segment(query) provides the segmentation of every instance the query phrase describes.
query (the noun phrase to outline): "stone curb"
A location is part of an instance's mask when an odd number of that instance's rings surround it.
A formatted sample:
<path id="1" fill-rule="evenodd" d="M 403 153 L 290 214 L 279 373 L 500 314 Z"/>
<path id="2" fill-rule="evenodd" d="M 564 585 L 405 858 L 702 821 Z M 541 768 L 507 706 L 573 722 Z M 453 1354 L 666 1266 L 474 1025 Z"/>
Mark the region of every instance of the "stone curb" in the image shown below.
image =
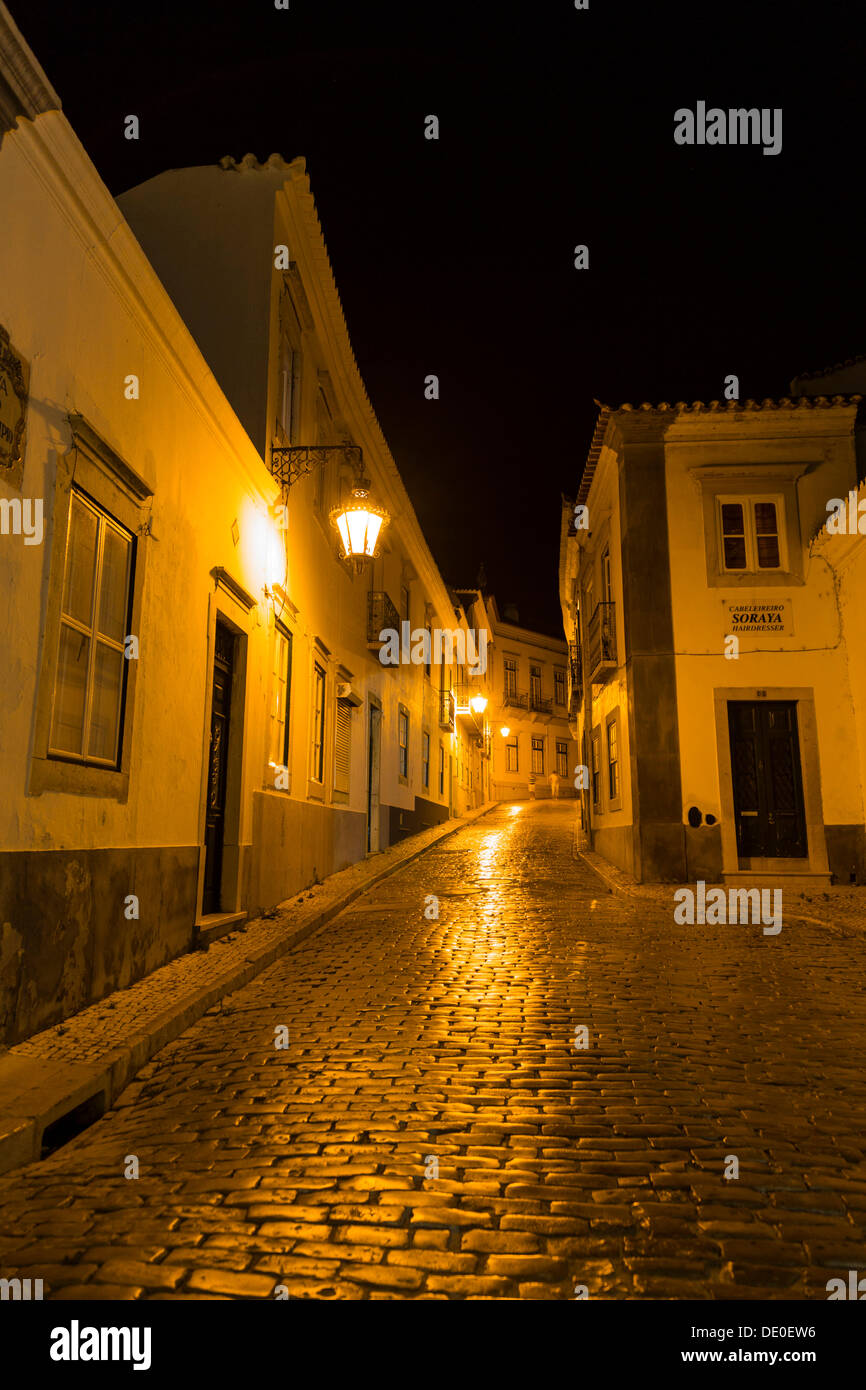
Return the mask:
<path id="1" fill-rule="evenodd" d="M 232 959 L 240 947 L 233 933 L 208 946 L 209 957 L 227 952 L 226 969 L 203 985 L 193 985 L 147 1023 L 146 1027 L 124 1037 L 95 1063 L 84 1063 L 62 1057 L 38 1055 L 39 1042 L 55 1032 L 53 1028 L 24 1041 L 0 1057 L 0 1175 L 40 1158 L 45 1129 L 80 1108 L 83 1122 L 74 1129 L 82 1128 L 108 1109 L 140 1068 L 167 1044 L 179 1036 L 225 996 L 243 987 L 296 945 L 319 930 L 365 892 L 492 810 L 499 803 L 491 802 L 459 819 L 421 833 L 424 842 L 415 846 L 410 839 L 390 848 L 403 851 L 384 863 L 380 857 L 368 861 L 369 873 L 358 875 L 358 865 L 350 866 L 346 873 L 356 872 L 354 881 L 341 892 L 294 924 L 288 922 L 289 911 L 297 913 L 297 903 L 281 904 L 276 922 L 288 928 L 275 938 L 243 951 L 243 960 Z M 170 971 L 196 953 L 189 951 L 160 969 Z M 105 999 L 69 1019 L 84 1020 L 91 1010 L 103 1010 Z M 67 1048 L 74 1058 L 76 1043 L 72 1039 Z M 260 917 L 246 924 L 250 928 L 265 921 Z M 135 983 L 145 986 L 150 977 Z"/>
<path id="2" fill-rule="evenodd" d="M 639 901 L 653 902 L 658 906 L 663 906 L 656 893 L 642 891 L 642 885 L 629 882 L 622 870 L 608 871 L 607 865 L 597 862 L 601 857 L 593 852 L 588 852 L 578 847 L 576 828 L 573 844 L 573 857 L 582 861 L 613 893 Z M 795 909 L 785 917 L 786 924 L 805 924 L 818 927 L 836 934 L 862 934 L 864 929 L 862 924 L 845 916 L 835 921 L 819 918 Z"/>

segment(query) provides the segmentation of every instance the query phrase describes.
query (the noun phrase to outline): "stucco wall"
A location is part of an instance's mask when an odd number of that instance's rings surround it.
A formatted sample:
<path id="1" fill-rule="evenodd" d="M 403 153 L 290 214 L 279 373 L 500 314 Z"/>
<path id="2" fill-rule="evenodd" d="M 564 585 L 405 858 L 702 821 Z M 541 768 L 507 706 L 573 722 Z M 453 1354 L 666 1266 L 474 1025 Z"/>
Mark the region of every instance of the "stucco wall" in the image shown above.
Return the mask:
<path id="1" fill-rule="evenodd" d="M 862 661 L 855 645 L 845 640 L 832 571 L 819 555 L 809 555 L 809 542 L 825 519 L 827 498 L 846 495 L 856 473 L 850 426 L 852 411 L 768 411 L 752 418 L 748 443 L 734 422 L 723 420 L 704 437 L 667 443 L 667 485 L 682 780 L 682 803 L 721 818 L 718 758 L 713 756 L 715 733 L 713 691 L 718 688 L 762 689 L 811 688 L 814 694 L 824 824 L 831 826 L 863 824 L 862 782 L 850 754 L 857 742 L 851 680 Z M 801 464 L 807 469 L 797 483 L 803 583 L 771 587 L 709 587 L 706 581 L 706 554 L 700 490 L 688 470 L 702 465 L 720 465 L 734 460 L 746 465 Z M 772 638 L 740 638 L 738 659 L 725 659 L 724 644 L 729 627 L 724 605 L 736 598 L 758 602 L 790 600 L 794 632 Z"/>

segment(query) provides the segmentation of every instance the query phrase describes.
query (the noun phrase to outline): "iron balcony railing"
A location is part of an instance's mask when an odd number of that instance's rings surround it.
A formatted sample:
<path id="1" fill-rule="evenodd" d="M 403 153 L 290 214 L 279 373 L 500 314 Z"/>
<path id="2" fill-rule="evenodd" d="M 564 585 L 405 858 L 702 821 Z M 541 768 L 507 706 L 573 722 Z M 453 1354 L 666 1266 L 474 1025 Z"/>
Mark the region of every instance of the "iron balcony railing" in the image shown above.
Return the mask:
<path id="1" fill-rule="evenodd" d="M 441 728 L 447 730 L 454 730 L 455 724 L 455 700 L 452 691 L 441 690 L 440 695 L 439 722 Z"/>
<path id="2" fill-rule="evenodd" d="M 551 713 L 553 708 L 553 702 L 552 697 L 544 697 L 538 692 L 530 692 L 529 707 L 531 711 L 543 713 Z"/>
<path id="3" fill-rule="evenodd" d="M 582 705 L 582 674 L 581 651 L 579 641 L 569 642 L 569 663 L 568 668 L 569 676 L 568 709 L 570 714 L 575 713 Z"/>
<path id="4" fill-rule="evenodd" d="M 369 647 L 381 648 L 385 639 L 380 636 L 383 631 L 392 630 L 400 635 L 400 619 L 396 608 L 387 593 L 383 591 L 373 591 L 368 594 L 367 642 Z"/>
<path id="5" fill-rule="evenodd" d="M 615 604 L 611 602 L 600 602 L 596 606 L 588 624 L 587 635 L 588 676 L 591 681 L 600 672 L 617 666 Z"/>
<path id="6" fill-rule="evenodd" d="M 528 692 L 519 692 L 506 688 L 503 698 L 503 702 L 505 706 L 523 709 L 528 709 L 529 705 L 529 697 Z"/>

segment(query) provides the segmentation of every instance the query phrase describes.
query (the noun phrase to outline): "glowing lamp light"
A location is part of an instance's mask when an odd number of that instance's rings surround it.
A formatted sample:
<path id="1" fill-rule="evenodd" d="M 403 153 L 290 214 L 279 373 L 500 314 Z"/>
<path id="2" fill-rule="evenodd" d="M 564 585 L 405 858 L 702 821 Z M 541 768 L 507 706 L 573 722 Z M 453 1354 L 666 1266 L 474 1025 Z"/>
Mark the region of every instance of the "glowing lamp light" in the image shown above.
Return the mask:
<path id="1" fill-rule="evenodd" d="M 354 561 L 358 568 L 367 560 L 376 558 L 378 541 L 382 530 L 389 523 L 390 517 L 384 509 L 371 501 L 367 489 L 356 485 L 349 501 L 333 509 L 330 514 L 331 524 L 335 526 L 341 539 L 344 559 Z"/>
<path id="2" fill-rule="evenodd" d="M 475 695 L 470 700 L 470 708 L 474 713 L 479 714 L 483 713 L 487 706 L 488 700 L 482 695 Z"/>
<path id="3" fill-rule="evenodd" d="M 510 734 L 510 726 L 502 726 L 500 730 L 501 736 L 506 737 Z"/>

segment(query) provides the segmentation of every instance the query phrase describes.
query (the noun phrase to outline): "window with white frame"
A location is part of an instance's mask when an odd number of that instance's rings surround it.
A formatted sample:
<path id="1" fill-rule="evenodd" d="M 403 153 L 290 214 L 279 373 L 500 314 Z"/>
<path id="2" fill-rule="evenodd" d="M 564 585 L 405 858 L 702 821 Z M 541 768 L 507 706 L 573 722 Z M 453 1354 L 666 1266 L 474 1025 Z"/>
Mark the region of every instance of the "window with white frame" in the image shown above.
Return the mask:
<path id="1" fill-rule="evenodd" d="M 61 609 L 58 663 L 53 696 L 49 755 L 114 768 L 118 762 L 126 673 L 124 642 L 128 620 L 134 543 L 132 534 L 77 489 L 71 491 Z"/>
<path id="2" fill-rule="evenodd" d="M 429 789 L 430 779 L 430 735 L 425 730 L 422 734 L 422 782 L 425 789 Z"/>
<path id="3" fill-rule="evenodd" d="M 299 427 L 302 358 L 301 347 L 302 335 L 300 323 L 289 293 L 284 289 L 280 307 L 280 335 L 279 374 L 277 408 L 278 421 L 285 437 L 292 443 L 297 443 Z"/>
<path id="4" fill-rule="evenodd" d="M 398 715 L 398 739 L 399 761 L 399 776 L 404 779 L 408 779 L 409 733 L 409 712 L 401 706 Z"/>
<path id="5" fill-rule="evenodd" d="M 593 806 L 597 809 L 601 809 L 602 799 L 601 772 L 601 731 L 599 727 L 592 730 L 591 741 L 592 763 L 591 773 Z"/>
<path id="6" fill-rule="evenodd" d="M 319 444 L 330 445 L 334 434 L 332 417 L 324 389 L 319 385 L 316 398 L 316 431 Z M 320 462 L 315 470 L 314 501 L 316 507 L 321 513 L 325 508 L 329 483 L 329 467 L 327 454 L 324 462 Z"/>
<path id="7" fill-rule="evenodd" d="M 506 772 L 519 772 L 518 745 L 518 738 L 515 736 L 507 741 L 505 746 L 506 762 Z"/>
<path id="8" fill-rule="evenodd" d="M 269 768 L 288 767 L 289 714 L 291 671 L 291 634 L 282 624 L 277 623 L 274 634 L 274 652 L 270 717 L 269 754 Z"/>
<path id="9" fill-rule="evenodd" d="M 439 760 L 438 783 L 439 795 L 444 797 L 445 787 L 445 751 L 444 747 L 440 742 L 439 749 Z"/>
<path id="10" fill-rule="evenodd" d="M 540 775 L 544 775 L 544 739 L 539 737 L 533 737 L 531 741 L 531 769 L 533 774 Z"/>
<path id="11" fill-rule="evenodd" d="M 608 790 L 610 802 L 614 802 L 619 797 L 619 780 L 618 729 L 616 717 L 609 718 L 606 726 L 608 773 Z"/>
<path id="12" fill-rule="evenodd" d="M 504 662 L 505 696 L 516 696 L 517 692 L 517 682 L 518 666 L 517 659 L 513 657 L 505 657 Z"/>
<path id="13" fill-rule="evenodd" d="M 731 496 L 719 495 L 716 500 L 722 567 L 725 572 L 758 572 L 762 570 L 778 570 L 784 568 L 783 540 L 784 528 L 783 499 L 778 496 Z"/>
<path id="14" fill-rule="evenodd" d="M 554 668 L 554 700 L 557 705 L 565 706 L 566 702 L 566 673 L 564 669 Z"/>
<path id="15" fill-rule="evenodd" d="M 567 741 L 556 740 L 556 769 L 559 776 L 568 777 L 568 745 Z"/>
<path id="16" fill-rule="evenodd" d="M 311 744 L 311 779 L 320 783 L 324 781 L 324 750 L 326 674 L 324 666 L 315 661 L 314 666 L 313 699 L 313 714 Z"/>

